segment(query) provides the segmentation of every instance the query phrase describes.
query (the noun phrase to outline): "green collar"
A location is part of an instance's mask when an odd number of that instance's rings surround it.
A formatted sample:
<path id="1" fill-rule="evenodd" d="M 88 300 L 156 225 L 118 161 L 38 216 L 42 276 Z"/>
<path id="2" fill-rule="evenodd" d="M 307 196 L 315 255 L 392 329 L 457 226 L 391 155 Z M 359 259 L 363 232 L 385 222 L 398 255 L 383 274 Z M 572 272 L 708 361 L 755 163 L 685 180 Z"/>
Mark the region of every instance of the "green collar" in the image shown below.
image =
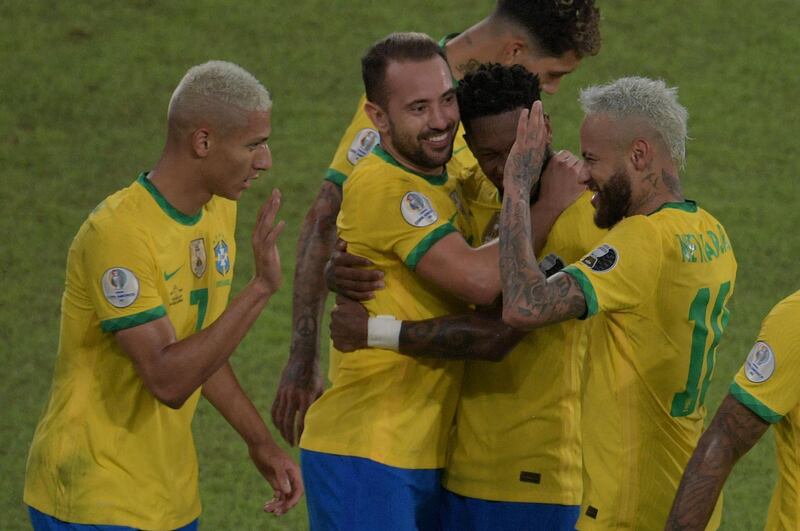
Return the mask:
<path id="1" fill-rule="evenodd" d="M 663 204 L 657 209 L 649 214 L 651 215 L 656 213 L 664 209 L 676 209 L 681 210 L 692 213 L 697 212 L 698 206 L 695 201 L 686 199 L 682 202 L 668 202 Z"/>
<path id="2" fill-rule="evenodd" d="M 143 172 L 137 177 L 137 182 L 143 186 L 150 194 L 162 210 L 172 219 L 184 225 L 191 226 L 196 224 L 202 217 L 203 210 L 193 216 L 186 215 L 173 206 L 168 201 L 153 184 L 148 177 L 149 172 Z"/>
<path id="3" fill-rule="evenodd" d="M 371 152 L 386 162 L 414 175 L 421 177 L 431 184 L 439 186 L 445 184 L 449 178 L 446 170 L 438 176 L 426 175 L 413 170 L 406 167 L 399 162 L 390 154 L 383 149 L 381 145 L 377 145 Z"/>

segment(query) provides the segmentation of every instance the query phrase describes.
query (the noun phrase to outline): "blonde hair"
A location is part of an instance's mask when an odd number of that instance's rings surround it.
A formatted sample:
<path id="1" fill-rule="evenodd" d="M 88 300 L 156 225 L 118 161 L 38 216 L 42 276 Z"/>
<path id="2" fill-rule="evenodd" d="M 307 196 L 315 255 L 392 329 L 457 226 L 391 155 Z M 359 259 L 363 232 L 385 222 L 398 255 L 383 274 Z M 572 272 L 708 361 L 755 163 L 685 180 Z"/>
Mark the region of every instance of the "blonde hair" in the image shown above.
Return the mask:
<path id="1" fill-rule="evenodd" d="M 193 67 L 185 74 L 173 93 L 168 107 L 168 121 L 170 130 L 183 130 L 204 125 L 214 126 L 226 130 L 246 125 L 247 113 L 269 111 L 272 106 L 271 96 L 267 90 L 253 75 L 234 63 L 214 60 Z"/>
<path id="2" fill-rule="evenodd" d="M 581 91 L 579 99 L 584 111 L 587 115 L 604 114 L 618 120 L 633 118 L 641 119 L 659 133 L 670 153 L 671 157 L 680 168 L 685 163 L 685 144 L 688 137 L 687 124 L 689 111 L 677 101 L 677 87 L 667 87 L 663 80 L 656 80 L 640 77 L 625 77 L 605 85 L 589 87 Z"/>

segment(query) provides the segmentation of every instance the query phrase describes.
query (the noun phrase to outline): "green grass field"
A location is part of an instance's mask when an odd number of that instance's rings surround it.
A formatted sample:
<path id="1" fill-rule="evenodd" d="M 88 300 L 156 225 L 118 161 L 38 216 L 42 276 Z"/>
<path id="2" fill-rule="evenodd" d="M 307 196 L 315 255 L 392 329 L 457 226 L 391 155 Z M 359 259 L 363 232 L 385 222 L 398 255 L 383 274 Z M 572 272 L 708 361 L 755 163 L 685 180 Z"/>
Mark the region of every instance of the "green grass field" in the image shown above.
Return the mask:
<path id="1" fill-rule="evenodd" d="M 0 282 L 0 360 L 8 378 L 0 393 L 4 411 L 0 421 L 0 530 L 29 528 L 21 498 L 27 449 L 48 392 L 57 343 L 59 307 L 67 247 L 84 218 L 103 197 L 129 183 L 157 159 L 163 138 L 166 107 L 171 91 L 188 67 L 211 58 L 233 60 L 253 72 L 273 92 L 273 170 L 241 200 L 236 290 L 252 273 L 249 237 L 257 207 L 275 185 L 284 192 L 283 216 L 289 223 L 281 241 L 285 283 L 233 358 L 233 364 L 259 409 L 267 416 L 279 374 L 288 352 L 291 290 L 296 233 L 361 91 L 358 57 L 371 42 L 394 30 L 420 30 L 438 36 L 465 28 L 489 12 L 493 1 L 351 0 L 347 2 L 248 0 L 227 4 L 205 0 L 102 0 L 67 2 L 6 0 L 0 4 L 0 200 Z M 798 103 L 800 38 L 789 22 L 800 18 L 798 0 L 663 1 L 602 0 L 604 44 L 600 56 L 586 60 L 577 73 L 565 79 L 558 95 L 544 99 L 555 129 L 555 147 L 576 150 L 581 113 L 576 100 L 578 88 L 632 74 L 660 77 L 680 87 L 680 100 L 690 110 L 688 162 L 682 181 L 686 193 L 725 223 L 739 261 L 739 276 L 707 406 L 714 412 L 757 333 L 759 321 L 774 303 L 800 287 L 796 260 L 800 253 L 796 148 L 800 133 Z M 204 529 L 250 529 L 299 530 L 307 528 L 304 504 L 279 520 L 259 512 L 270 491 L 249 461 L 244 444 L 207 403 L 201 402 L 195 424 L 200 461 Z M 727 484 L 723 530 L 761 529 L 775 477 L 771 432 L 739 465 Z"/>

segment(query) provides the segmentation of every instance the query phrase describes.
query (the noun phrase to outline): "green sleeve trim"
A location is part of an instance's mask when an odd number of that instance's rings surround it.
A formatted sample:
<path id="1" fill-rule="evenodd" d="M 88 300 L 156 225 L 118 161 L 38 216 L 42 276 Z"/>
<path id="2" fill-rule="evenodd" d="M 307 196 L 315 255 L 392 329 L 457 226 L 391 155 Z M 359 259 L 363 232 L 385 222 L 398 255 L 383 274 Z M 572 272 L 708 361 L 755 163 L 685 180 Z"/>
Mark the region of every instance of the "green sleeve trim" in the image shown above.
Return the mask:
<path id="1" fill-rule="evenodd" d="M 562 271 L 572 276 L 577 282 L 581 288 L 584 294 L 587 307 L 586 315 L 582 316 L 581 319 L 585 319 L 598 313 L 599 307 L 595 290 L 591 282 L 582 270 L 573 265 L 569 265 L 562 269 Z"/>
<path id="2" fill-rule="evenodd" d="M 746 407 L 765 421 L 772 424 L 779 422 L 784 417 L 765 405 L 734 381 L 731 385 L 729 389 L 730 394 Z"/>
<path id="3" fill-rule="evenodd" d="M 421 259 L 433 245 L 445 236 L 453 232 L 457 232 L 457 230 L 449 221 L 432 231 L 422 239 L 408 255 L 404 262 L 410 270 L 414 271 Z"/>
<path id="4" fill-rule="evenodd" d="M 325 174 L 324 179 L 333 183 L 339 186 L 339 187 L 343 187 L 344 182 L 346 181 L 347 177 L 346 175 L 330 167 Z"/>
<path id="5" fill-rule="evenodd" d="M 132 315 L 105 320 L 100 323 L 101 329 L 105 332 L 113 332 L 134 327 L 154 320 L 166 316 L 166 311 L 163 305 L 158 306 L 158 307 Z"/>

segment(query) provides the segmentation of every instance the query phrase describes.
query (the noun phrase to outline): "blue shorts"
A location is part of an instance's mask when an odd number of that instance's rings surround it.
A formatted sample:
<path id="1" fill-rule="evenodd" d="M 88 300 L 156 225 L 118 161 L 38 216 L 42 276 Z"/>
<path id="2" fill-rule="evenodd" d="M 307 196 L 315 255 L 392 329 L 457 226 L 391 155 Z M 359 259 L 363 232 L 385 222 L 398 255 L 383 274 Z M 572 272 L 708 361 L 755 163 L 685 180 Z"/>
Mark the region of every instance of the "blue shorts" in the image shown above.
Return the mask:
<path id="1" fill-rule="evenodd" d="M 41 512 L 34 508 L 29 506 L 29 514 L 32 525 L 34 531 L 136 531 L 136 528 L 124 526 L 112 525 L 101 525 L 70 523 L 62 521 L 54 517 Z M 195 519 L 194 521 L 176 530 L 177 531 L 198 531 L 199 519 Z"/>
<path id="2" fill-rule="evenodd" d="M 406 469 L 387 466 L 368 459 L 301 450 L 300 458 L 311 531 L 439 531 L 442 490 L 440 483 L 442 469 Z"/>
<path id="3" fill-rule="evenodd" d="M 442 531 L 574 531 L 579 516 L 580 506 L 574 506 L 551 504 L 508 502 L 491 501 L 467 497 L 445 490 L 442 514 Z"/>

